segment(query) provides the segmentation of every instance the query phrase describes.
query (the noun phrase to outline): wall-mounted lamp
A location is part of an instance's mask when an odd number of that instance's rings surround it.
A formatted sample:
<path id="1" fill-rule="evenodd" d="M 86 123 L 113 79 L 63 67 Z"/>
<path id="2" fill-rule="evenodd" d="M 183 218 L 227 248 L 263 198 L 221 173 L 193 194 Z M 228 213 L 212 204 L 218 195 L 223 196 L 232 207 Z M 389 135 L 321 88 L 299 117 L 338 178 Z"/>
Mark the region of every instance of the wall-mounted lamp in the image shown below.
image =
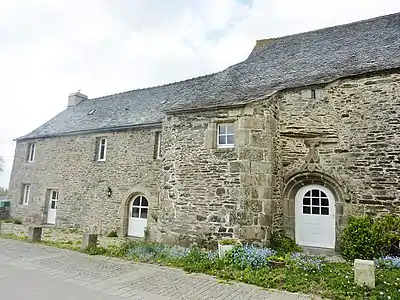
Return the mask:
<path id="1" fill-rule="evenodd" d="M 110 197 L 112 196 L 112 191 L 111 187 L 108 187 L 107 190 L 107 196 Z"/>

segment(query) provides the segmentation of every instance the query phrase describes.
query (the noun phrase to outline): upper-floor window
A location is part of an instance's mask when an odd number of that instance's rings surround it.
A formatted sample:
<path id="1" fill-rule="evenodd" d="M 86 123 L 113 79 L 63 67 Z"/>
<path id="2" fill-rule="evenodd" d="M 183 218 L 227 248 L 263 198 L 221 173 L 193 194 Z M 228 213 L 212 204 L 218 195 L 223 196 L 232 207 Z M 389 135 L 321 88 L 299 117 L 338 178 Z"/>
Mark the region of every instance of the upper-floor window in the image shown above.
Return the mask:
<path id="1" fill-rule="evenodd" d="M 315 89 L 311 89 L 310 92 L 310 99 L 316 99 L 316 90 Z"/>
<path id="2" fill-rule="evenodd" d="M 29 143 L 28 150 L 28 162 L 34 162 L 35 159 L 36 145 L 35 143 L 31 143 L 30 145 Z"/>
<path id="3" fill-rule="evenodd" d="M 97 146 L 98 151 L 97 160 L 100 161 L 105 161 L 106 159 L 107 141 L 107 139 L 105 138 L 100 138 L 98 141 L 98 148 Z"/>
<path id="4" fill-rule="evenodd" d="M 30 195 L 30 184 L 24 184 L 23 186 L 23 190 L 22 201 L 21 201 L 23 205 L 27 205 L 29 203 Z"/>
<path id="5" fill-rule="evenodd" d="M 217 141 L 217 146 L 221 148 L 228 147 L 234 147 L 234 124 L 232 123 L 220 123 L 222 124 L 218 124 Z"/>
<path id="6" fill-rule="evenodd" d="M 161 131 L 157 131 L 156 133 L 155 131 L 155 145 L 154 154 L 154 158 L 158 159 L 161 158 L 161 139 L 162 141 Z"/>

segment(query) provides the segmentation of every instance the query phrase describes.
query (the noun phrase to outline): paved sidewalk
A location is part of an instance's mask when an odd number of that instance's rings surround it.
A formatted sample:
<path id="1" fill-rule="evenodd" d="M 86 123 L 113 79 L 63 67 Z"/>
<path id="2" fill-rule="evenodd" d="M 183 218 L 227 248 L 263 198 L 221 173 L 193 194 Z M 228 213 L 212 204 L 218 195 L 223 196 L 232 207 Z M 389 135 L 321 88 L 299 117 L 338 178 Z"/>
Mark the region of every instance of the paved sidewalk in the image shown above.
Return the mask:
<path id="1" fill-rule="evenodd" d="M 317 299 L 302 295 L 282 292 L 264 290 L 254 286 L 232 282 L 228 284 L 221 283 L 211 276 L 196 274 L 189 274 L 177 269 L 144 264 L 139 264 L 121 260 L 97 256 L 93 256 L 71 251 L 47 247 L 40 245 L 11 240 L 0 239 L 0 299 L 5 300 L 29 300 L 33 299 L 50 300 L 92 300 L 120 300 L 124 299 L 149 300 L 231 300 L 235 299 L 242 300 L 258 299 L 273 300 Z"/>

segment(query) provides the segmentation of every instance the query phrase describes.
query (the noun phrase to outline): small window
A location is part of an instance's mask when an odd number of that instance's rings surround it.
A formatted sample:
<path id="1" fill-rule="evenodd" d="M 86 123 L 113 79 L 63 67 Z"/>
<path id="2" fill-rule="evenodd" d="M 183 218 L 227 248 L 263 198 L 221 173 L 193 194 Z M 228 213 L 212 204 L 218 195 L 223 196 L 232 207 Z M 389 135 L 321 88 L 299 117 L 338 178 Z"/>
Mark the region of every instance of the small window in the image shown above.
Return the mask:
<path id="1" fill-rule="evenodd" d="M 158 131 L 156 132 L 155 133 L 155 141 L 154 154 L 154 158 L 156 159 L 160 159 L 162 155 L 161 154 L 161 140 L 162 138 L 161 133 L 162 132 Z"/>
<path id="2" fill-rule="evenodd" d="M 57 190 L 52 190 L 50 194 L 50 208 L 53 209 L 57 209 L 58 205 L 58 202 L 59 194 Z"/>
<path id="3" fill-rule="evenodd" d="M 228 147 L 234 147 L 234 124 L 232 123 L 226 123 L 224 124 L 219 124 L 218 127 L 217 146 L 221 148 Z"/>
<path id="4" fill-rule="evenodd" d="M 327 196 L 323 191 L 316 189 L 312 189 L 305 194 L 303 198 L 302 208 L 303 210 L 303 214 L 322 215 L 329 215 L 329 200 Z"/>
<path id="5" fill-rule="evenodd" d="M 106 154 L 107 142 L 106 138 L 100 138 L 98 142 L 98 156 L 97 160 L 100 161 L 105 161 L 106 159 Z"/>
<path id="6" fill-rule="evenodd" d="M 23 205 L 27 205 L 29 204 L 30 196 L 30 184 L 25 184 L 23 187 L 22 203 Z"/>
<path id="7" fill-rule="evenodd" d="M 35 143 L 31 143 L 30 145 L 29 143 L 28 152 L 28 162 L 34 162 L 35 159 L 36 145 Z"/>
<path id="8" fill-rule="evenodd" d="M 310 98 L 312 99 L 316 99 L 316 90 L 315 89 L 311 89 L 310 92 Z"/>

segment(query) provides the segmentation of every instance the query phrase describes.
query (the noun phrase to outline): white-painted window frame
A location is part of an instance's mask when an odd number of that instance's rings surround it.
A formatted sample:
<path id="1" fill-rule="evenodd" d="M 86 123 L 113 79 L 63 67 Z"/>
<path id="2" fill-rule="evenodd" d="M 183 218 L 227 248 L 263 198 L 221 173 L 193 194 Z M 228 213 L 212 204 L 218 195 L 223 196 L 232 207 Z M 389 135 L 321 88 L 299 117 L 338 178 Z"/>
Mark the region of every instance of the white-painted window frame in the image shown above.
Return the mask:
<path id="1" fill-rule="evenodd" d="M 33 161 L 34 163 L 36 151 L 36 143 L 31 143 L 29 144 L 28 155 L 28 162 L 32 163 Z"/>
<path id="2" fill-rule="evenodd" d="M 99 138 L 98 150 L 98 154 L 97 161 L 106 161 L 107 144 L 107 138 L 103 137 L 104 138 Z M 101 155 L 102 151 L 101 150 L 103 146 L 104 146 L 104 155 L 102 158 Z M 103 140 L 104 141 L 104 145 L 103 145 L 102 144 Z"/>
<path id="3" fill-rule="evenodd" d="M 52 209 L 54 208 L 51 208 L 52 201 L 54 200 L 56 201 L 55 203 L 55 207 L 54 209 L 57 209 L 58 207 L 59 191 L 57 190 L 50 190 L 50 194 L 49 205 L 50 209 Z M 53 195 L 55 192 L 56 198 L 53 198 Z"/>
<path id="4" fill-rule="evenodd" d="M 217 126 L 217 148 L 232 148 L 234 147 L 234 143 L 228 143 L 220 144 L 220 138 L 221 136 L 225 136 L 227 141 L 227 137 L 229 136 L 233 136 L 235 139 L 234 124 L 233 122 L 226 123 L 218 123 Z M 234 133 L 228 133 L 228 126 L 232 126 L 233 132 Z M 225 127 L 225 133 L 221 133 L 221 127 Z"/>
<path id="5" fill-rule="evenodd" d="M 30 196 L 30 184 L 24 184 L 23 189 L 23 196 L 22 203 L 23 205 L 27 205 L 29 204 Z"/>

